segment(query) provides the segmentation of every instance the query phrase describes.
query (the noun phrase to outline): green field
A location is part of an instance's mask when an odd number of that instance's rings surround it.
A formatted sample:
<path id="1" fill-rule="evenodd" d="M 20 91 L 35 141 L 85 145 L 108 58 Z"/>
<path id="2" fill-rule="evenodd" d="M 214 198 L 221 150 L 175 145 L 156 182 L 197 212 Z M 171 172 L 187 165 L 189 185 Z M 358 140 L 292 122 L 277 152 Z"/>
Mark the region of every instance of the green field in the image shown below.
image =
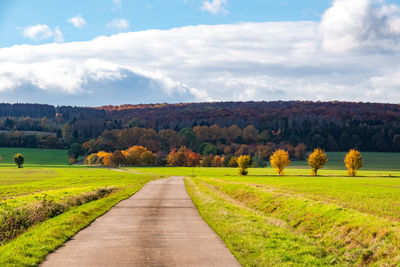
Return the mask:
<path id="1" fill-rule="evenodd" d="M 249 170 L 250 176 L 242 177 L 236 175 L 236 169 L 226 168 L 194 168 L 195 177 L 191 177 L 193 168 L 135 168 L 136 171 L 150 174 L 187 176 L 186 181 L 187 188 L 202 217 L 221 237 L 243 266 L 296 265 L 304 266 L 329 265 L 347 266 L 364 265 L 390 265 L 400 262 L 400 185 L 400 172 L 395 172 L 381 171 L 361 171 L 358 177 L 345 177 L 345 171 L 335 170 L 326 170 L 322 172 L 323 176 L 311 177 L 308 170 L 298 169 L 289 169 L 286 176 L 277 176 L 271 168 Z"/>
<path id="2" fill-rule="evenodd" d="M 68 155 L 67 150 L 53 149 L 43 149 L 21 148 L 0 148 L 0 155 L 2 158 L 2 165 L 10 165 L 10 164 L 14 165 L 13 156 L 18 153 L 22 153 L 25 159 L 25 165 L 29 166 L 30 165 L 39 165 L 43 166 L 60 165 L 68 165 L 68 159 L 69 159 Z"/>
<path id="3" fill-rule="evenodd" d="M 251 168 L 247 177 L 238 177 L 236 168 L 172 168 L 167 167 L 141 168 L 123 168 L 119 171 L 108 169 L 66 165 L 68 159 L 66 150 L 0 149 L 3 161 L 0 171 L 0 265 L 25 266 L 37 265 L 50 253 L 95 219 L 121 200 L 130 196 L 152 179 L 174 176 L 185 176 L 186 187 L 201 215 L 223 240 L 243 266 L 319 266 L 392 265 L 400 262 L 400 187 L 399 154 L 385 153 L 364 153 L 364 167 L 356 177 L 347 177 L 343 164 L 344 153 L 327 153 L 330 160 L 318 177 L 312 177 L 304 162 L 294 161 L 284 176 L 277 176 L 272 168 Z M 26 156 L 26 166 L 19 170 L 12 162 L 12 156 L 20 151 Z"/>
<path id="4" fill-rule="evenodd" d="M 30 266 L 38 264 L 49 252 L 53 251 L 80 230 L 121 200 L 129 197 L 154 177 L 147 175 L 139 175 L 127 172 L 96 168 L 72 168 L 67 166 L 54 168 L 45 167 L 41 168 L 36 166 L 19 169 L 15 167 L 4 167 L 0 169 L 0 266 L 8 265 L 17 266 Z"/>
<path id="5" fill-rule="evenodd" d="M 363 170 L 372 170 L 381 171 L 385 170 L 390 171 L 400 171 L 400 153 L 393 153 L 371 152 L 362 152 L 363 159 L 364 165 Z M 345 156 L 346 152 L 326 152 L 327 156 L 329 160 L 325 167 L 326 169 L 335 170 L 345 170 L 344 161 Z M 292 167 L 308 168 L 306 161 L 292 161 Z"/>

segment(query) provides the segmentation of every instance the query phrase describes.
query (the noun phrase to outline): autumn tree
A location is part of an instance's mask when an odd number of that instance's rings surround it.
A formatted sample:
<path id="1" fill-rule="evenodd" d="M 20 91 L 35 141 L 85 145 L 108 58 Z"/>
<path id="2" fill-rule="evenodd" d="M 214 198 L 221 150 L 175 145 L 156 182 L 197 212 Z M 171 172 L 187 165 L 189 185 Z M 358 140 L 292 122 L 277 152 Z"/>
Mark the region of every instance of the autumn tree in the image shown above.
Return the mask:
<path id="1" fill-rule="evenodd" d="M 186 149 L 184 152 L 186 160 L 186 165 L 189 167 L 195 167 L 199 165 L 201 160 L 201 158 L 200 154 L 194 152 L 189 149 Z"/>
<path id="2" fill-rule="evenodd" d="M 147 166 L 155 166 L 156 164 L 156 157 L 151 151 L 147 150 L 141 154 L 141 157 L 142 165 Z"/>
<path id="3" fill-rule="evenodd" d="M 134 146 L 128 149 L 129 150 L 124 151 L 126 159 L 127 159 L 127 164 L 131 166 L 137 166 L 142 165 L 142 159 L 141 155 L 148 150 L 145 147 L 141 146 Z"/>
<path id="4" fill-rule="evenodd" d="M 98 162 L 99 158 L 97 154 L 90 154 L 85 160 L 85 164 L 88 165 L 93 165 L 98 164 Z"/>
<path id="5" fill-rule="evenodd" d="M 167 158 L 168 163 L 170 166 L 193 167 L 198 166 L 200 162 L 201 156 L 200 158 L 200 154 L 196 153 L 185 147 L 181 147 L 179 150 L 173 149 L 169 154 Z"/>
<path id="6" fill-rule="evenodd" d="M 237 158 L 238 167 L 239 167 L 238 171 L 239 175 L 244 176 L 248 174 L 248 168 L 250 167 L 251 159 L 250 155 L 243 155 Z"/>
<path id="7" fill-rule="evenodd" d="M 309 156 L 307 161 L 309 166 L 312 168 L 312 175 L 317 176 L 318 170 L 322 168 L 328 161 L 328 159 L 326 155 L 322 149 L 318 148 L 316 148 Z"/>
<path id="8" fill-rule="evenodd" d="M 234 157 L 230 158 L 229 163 L 228 161 L 228 166 L 231 167 L 238 167 L 237 157 Z"/>
<path id="9" fill-rule="evenodd" d="M 19 153 L 15 155 L 14 158 L 14 162 L 17 164 L 18 168 L 23 168 L 24 160 L 24 156 L 21 154 Z"/>
<path id="10" fill-rule="evenodd" d="M 125 157 L 121 151 L 119 150 L 117 150 L 113 152 L 110 159 L 113 166 L 117 166 L 126 165 L 127 161 Z"/>
<path id="11" fill-rule="evenodd" d="M 358 150 L 352 149 L 346 154 L 345 160 L 344 158 L 345 165 L 347 169 L 347 175 L 350 176 L 355 176 L 358 170 L 363 167 L 363 162 L 361 153 Z"/>
<path id="12" fill-rule="evenodd" d="M 289 154 L 287 151 L 280 149 L 276 151 L 270 156 L 270 162 L 271 166 L 275 168 L 276 171 L 279 175 L 283 175 L 284 173 L 284 169 L 288 166 L 290 165 Z"/>

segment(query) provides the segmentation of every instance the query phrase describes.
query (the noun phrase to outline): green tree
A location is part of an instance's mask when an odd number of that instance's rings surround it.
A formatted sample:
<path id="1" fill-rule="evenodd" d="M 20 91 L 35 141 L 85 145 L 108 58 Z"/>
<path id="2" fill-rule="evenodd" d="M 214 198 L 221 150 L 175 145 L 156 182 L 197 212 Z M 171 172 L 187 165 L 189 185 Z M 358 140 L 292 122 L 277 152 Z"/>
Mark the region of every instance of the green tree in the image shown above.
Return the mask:
<path id="1" fill-rule="evenodd" d="M 19 153 L 15 155 L 14 158 L 14 162 L 17 164 L 18 168 L 23 168 L 24 160 L 24 156 L 21 154 Z"/>
<path id="2" fill-rule="evenodd" d="M 68 153 L 71 159 L 72 158 L 76 159 L 80 156 L 85 154 L 85 149 L 83 149 L 81 144 L 77 143 L 73 143 L 68 151 Z"/>

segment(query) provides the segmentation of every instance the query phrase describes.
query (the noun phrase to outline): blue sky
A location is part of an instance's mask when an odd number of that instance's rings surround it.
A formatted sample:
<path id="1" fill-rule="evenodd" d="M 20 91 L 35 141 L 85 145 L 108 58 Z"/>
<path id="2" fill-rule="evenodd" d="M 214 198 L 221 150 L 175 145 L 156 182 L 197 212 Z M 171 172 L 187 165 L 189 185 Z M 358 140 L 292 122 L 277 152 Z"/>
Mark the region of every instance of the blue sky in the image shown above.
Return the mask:
<path id="1" fill-rule="evenodd" d="M 229 13 L 214 14 L 201 10 L 202 0 L 148 0 L 144 1 L 134 0 L 125 0 L 119 5 L 111 0 L 87 0 L 83 1 L 69 0 L 42 0 L 38 1 L 26 0 L 0 0 L 0 37 L 0 47 L 5 47 L 17 44 L 38 44 L 51 42 L 51 38 L 37 41 L 24 37 L 21 33 L 21 29 L 30 25 L 47 24 L 51 30 L 58 26 L 66 42 L 90 40 L 100 35 L 108 35 L 124 31 L 138 31 L 152 29 L 166 29 L 191 25 L 205 24 L 209 25 L 218 24 L 228 24 L 242 22 L 287 21 L 310 20 L 318 21 L 323 13 L 330 5 L 331 0 L 305 0 L 301 1 L 295 0 L 276 1 L 266 0 L 230 0 L 225 8 Z M 106 27 L 107 23 L 116 18 L 130 21 L 130 28 L 120 29 Z M 81 28 L 76 28 L 67 20 L 80 14 L 87 24 Z"/>
<path id="2" fill-rule="evenodd" d="M 145 0 L 141 1 L 127 0 L 40 0 L 0 0 L 0 102 L 22 102 L 90 106 L 164 102 L 175 102 L 268 100 L 301 100 L 328 101 L 332 100 L 399 103 L 400 95 L 400 6 L 398 0 L 284 0 L 280 1 L 258 0 Z"/>

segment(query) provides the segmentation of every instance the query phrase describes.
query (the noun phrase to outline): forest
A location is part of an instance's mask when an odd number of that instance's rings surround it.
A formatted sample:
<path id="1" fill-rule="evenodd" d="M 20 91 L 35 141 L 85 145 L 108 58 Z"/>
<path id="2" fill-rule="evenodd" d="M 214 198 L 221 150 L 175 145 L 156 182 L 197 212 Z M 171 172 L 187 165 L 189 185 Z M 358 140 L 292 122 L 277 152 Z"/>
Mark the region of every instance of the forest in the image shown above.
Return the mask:
<path id="1" fill-rule="evenodd" d="M 364 151 L 400 152 L 400 106 L 396 104 L 337 102 L 284 101 L 273 102 L 227 102 L 131 105 L 95 107 L 83 107 L 57 106 L 34 104 L 0 104 L 0 145 L 4 147 L 27 147 L 66 148 L 75 143 L 90 145 L 93 151 L 125 149 L 138 144 L 148 148 L 153 152 L 167 154 L 173 149 L 183 146 L 203 155 L 212 153 L 217 155 L 228 154 L 237 155 L 245 152 L 253 154 L 260 150 L 273 150 L 277 147 L 285 148 L 293 156 L 302 149 L 310 150 L 318 146 L 328 151 L 344 151 L 354 147 Z"/>

